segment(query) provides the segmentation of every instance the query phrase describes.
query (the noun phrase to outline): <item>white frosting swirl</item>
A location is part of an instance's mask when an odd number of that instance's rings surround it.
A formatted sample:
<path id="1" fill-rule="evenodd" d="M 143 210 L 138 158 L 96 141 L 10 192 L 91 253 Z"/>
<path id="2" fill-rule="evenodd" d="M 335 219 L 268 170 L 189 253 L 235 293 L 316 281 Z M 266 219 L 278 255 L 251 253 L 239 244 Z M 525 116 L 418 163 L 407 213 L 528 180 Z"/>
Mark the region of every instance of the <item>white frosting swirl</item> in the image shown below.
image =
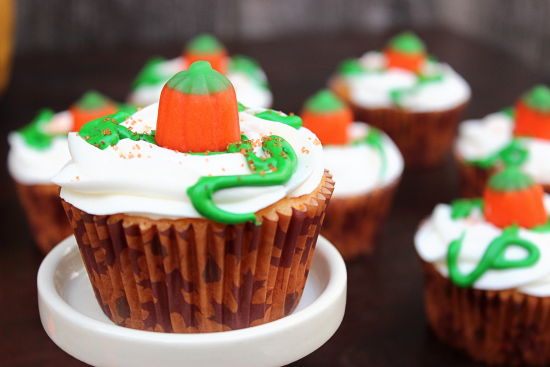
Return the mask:
<path id="1" fill-rule="evenodd" d="M 456 145 L 458 155 L 468 161 L 483 160 L 499 152 L 507 146 L 513 140 L 514 120 L 510 116 L 502 112 L 487 115 L 485 118 L 478 120 L 466 120 L 459 125 L 459 133 Z M 521 138 L 522 143 L 529 153 L 527 160 L 523 165 L 522 169 L 537 181 L 543 184 L 550 184 L 550 146 L 550 141 L 542 139 L 530 138 Z"/>
<path id="2" fill-rule="evenodd" d="M 8 137 L 10 148 L 8 155 L 8 169 L 13 179 L 22 184 L 29 185 L 36 185 L 38 184 L 47 185 L 51 184 L 50 180 L 71 158 L 68 148 L 66 136 L 55 136 L 52 141 L 51 145 L 44 149 L 38 149 L 31 146 L 27 143 L 22 135 L 17 132 L 11 132 Z M 67 133 L 72 127 L 73 121 L 72 114 L 68 111 L 64 111 L 54 115 L 51 121 L 44 126 L 45 131 L 54 134 L 60 134 Z"/>
<path id="3" fill-rule="evenodd" d="M 401 175 L 404 165 L 402 156 L 395 144 L 387 135 L 383 133 L 382 147 L 386 158 L 386 169 L 382 172 L 382 158 L 380 152 L 372 146 L 366 144 L 350 145 L 330 145 L 324 146 L 325 167 L 330 171 L 337 184 L 333 193 L 333 197 L 347 197 L 361 195 L 390 184 Z M 366 137 L 370 128 L 367 124 L 355 122 L 348 127 L 348 136 L 350 140 L 357 140 Z"/>
<path id="4" fill-rule="evenodd" d="M 116 146 L 101 150 L 89 144 L 75 133 L 70 133 L 69 138 L 69 147 L 72 159 L 51 181 L 62 187 L 61 196 L 64 200 L 89 213 L 100 215 L 122 213 L 145 216 L 156 219 L 161 218 L 201 217 L 191 203 L 186 189 L 195 184 L 201 176 L 246 175 L 252 174 L 243 155 L 239 153 L 212 155 L 193 155 L 162 148 L 144 141 L 120 140 Z M 313 133 L 304 128 L 297 130 L 284 124 L 261 119 L 252 115 L 262 110 L 250 110 L 239 113 L 241 132 L 254 142 L 256 155 L 265 156 L 261 149 L 261 136 L 279 135 L 289 142 L 297 154 L 298 164 L 296 171 L 289 181 L 283 185 L 264 187 L 241 187 L 222 190 L 214 194 L 214 203 L 222 209 L 234 213 L 244 213 L 255 212 L 268 206 L 285 197 L 296 197 L 310 193 L 318 187 L 324 172 L 322 147 Z M 156 128 L 158 107 L 157 103 L 137 112 L 123 124 L 132 127 L 134 132 L 143 133 Z"/>
<path id="5" fill-rule="evenodd" d="M 447 254 L 450 243 L 464 235 L 458 259 L 458 267 L 462 274 L 469 274 L 477 265 L 491 242 L 504 233 L 501 229 L 486 221 L 479 209 L 473 209 L 468 218 L 458 219 L 451 219 L 451 206 L 444 204 L 437 204 L 430 218 L 422 224 L 414 239 L 416 249 L 419 255 L 423 260 L 432 264 L 443 276 L 448 277 Z M 519 237 L 534 243 L 540 249 L 540 258 L 534 265 L 529 267 L 500 270 L 490 269 L 485 273 L 473 284 L 472 288 L 487 290 L 495 290 L 514 289 L 522 293 L 541 297 L 550 296 L 550 233 L 539 233 L 523 228 L 519 228 Z M 519 260 L 525 258 L 527 253 L 522 247 L 512 245 L 505 250 L 504 258 L 511 260 Z M 545 194 L 544 199 L 546 210 L 550 212 L 550 196 Z"/>
<path id="6" fill-rule="evenodd" d="M 386 68 L 386 59 L 383 53 L 372 51 L 365 54 L 358 60 L 365 69 L 365 73 L 342 76 L 349 88 L 351 102 L 365 108 L 391 108 L 395 107 L 391 97 L 391 92 L 398 89 L 408 89 L 413 88 L 410 93 L 406 93 L 401 100 L 400 107 L 413 112 L 428 112 L 452 109 L 464 103 L 469 100 L 471 93 L 468 83 L 447 64 L 428 61 L 423 70 L 425 74 L 433 75 L 440 72 L 443 79 L 429 82 L 418 85 L 418 78 L 416 74 L 407 70 L 399 68 Z"/>
<path id="7" fill-rule="evenodd" d="M 160 98 L 161 91 L 165 84 L 174 74 L 187 69 L 187 63 L 184 57 L 178 57 L 173 59 L 162 62 L 157 65 L 157 71 L 159 75 L 165 76 L 165 80 L 154 85 L 144 85 L 137 88 L 129 95 L 128 100 L 131 103 L 142 106 L 146 106 L 158 102 Z M 254 106 L 264 108 L 269 108 L 272 103 L 272 94 L 269 89 L 265 88 L 252 78 L 245 73 L 229 71 L 226 77 L 230 80 L 234 87 L 239 102 L 246 106 Z M 264 72 L 260 69 L 260 79 L 266 81 L 267 79 Z"/>

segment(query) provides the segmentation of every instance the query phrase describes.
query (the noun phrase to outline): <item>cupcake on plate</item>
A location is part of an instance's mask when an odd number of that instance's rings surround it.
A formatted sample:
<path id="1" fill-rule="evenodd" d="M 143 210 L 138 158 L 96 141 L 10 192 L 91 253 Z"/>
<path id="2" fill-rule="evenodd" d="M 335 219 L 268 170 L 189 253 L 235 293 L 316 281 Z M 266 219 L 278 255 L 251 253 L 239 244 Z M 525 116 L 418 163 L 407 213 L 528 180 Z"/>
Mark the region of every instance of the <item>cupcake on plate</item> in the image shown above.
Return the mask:
<path id="1" fill-rule="evenodd" d="M 10 133 L 8 139 L 10 146 L 8 157 L 8 169 L 15 183 L 19 197 L 25 211 L 35 242 L 44 254 L 48 252 L 57 244 L 72 233 L 71 229 L 66 220 L 64 211 L 59 199 L 58 187 L 50 182 L 50 178 L 56 174 L 70 158 L 67 142 L 67 132 L 76 131 L 86 122 L 104 115 L 115 112 L 121 108 L 127 109 L 127 106 L 118 105 L 95 91 L 88 92 L 68 110 L 56 113 L 50 109 L 41 109 L 31 123 L 21 129 Z"/>
<path id="2" fill-rule="evenodd" d="M 456 200 L 450 205 L 441 204 L 437 205 L 430 218 L 422 223 L 415 237 L 415 245 L 421 260 L 425 281 L 425 305 L 427 318 L 436 335 L 444 342 L 465 352 L 475 359 L 491 365 L 548 365 L 550 361 L 550 320 L 547 316 L 550 312 L 550 196 L 544 193 L 543 188 L 530 177 L 521 171 L 520 166 L 525 158 L 526 152 L 512 146 L 501 154 L 506 168 L 490 178 L 481 198 Z"/>
<path id="3" fill-rule="evenodd" d="M 450 151 L 460 117 L 470 98 L 470 88 L 466 81 L 445 63 L 438 62 L 434 56 L 428 55 L 424 43 L 412 32 L 404 32 L 391 39 L 383 51 L 374 51 L 368 52 L 358 59 L 349 59 L 343 62 L 329 82 L 330 88 L 350 105 L 357 121 L 364 121 L 383 130 L 392 138 L 404 156 L 406 168 L 432 167 L 442 163 Z"/>
<path id="4" fill-rule="evenodd" d="M 160 57 L 156 57 L 148 61 L 134 81 L 131 92 L 128 98 L 129 102 L 139 106 L 146 106 L 159 101 L 162 89 L 167 81 L 175 74 L 186 69 L 195 61 L 202 60 L 210 62 L 212 68 L 226 76 L 233 85 L 239 101 L 245 105 L 268 108 L 272 105 L 272 95 L 268 85 L 266 76 L 257 61 L 249 57 L 241 55 L 229 56 L 224 46 L 214 37 L 208 34 L 202 34 L 192 39 L 187 45 L 181 56 L 169 60 Z"/>
<path id="5" fill-rule="evenodd" d="M 324 147 L 324 164 L 338 183 L 333 194 L 321 233 L 334 244 L 347 261 L 361 254 L 367 254 L 373 252 L 376 237 L 388 213 L 403 170 L 403 159 L 398 149 L 389 137 L 377 128 L 360 122 L 353 122 L 353 114 L 349 107 L 330 90 L 322 90 L 306 101 L 301 116 L 305 127 L 314 132 Z"/>
<path id="6" fill-rule="evenodd" d="M 469 120 L 462 122 L 459 126 L 459 133 L 455 148 L 455 157 L 459 170 L 461 196 L 466 197 L 480 196 L 490 175 L 502 166 L 502 153 L 511 146 L 521 147 L 528 152 L 527 159 L 521 168 L 543 186 L 546 192 L 550 192 L 550 131 L 550 89 L 542 84 L 533 88 L 520 97 L 514 106 L 499 112 L 493 113 L 480 120 Z"/>
<path id="7" fill-rule="evenodd" d="M 175 75 L 164 86 L 159 103 L 151 105 L 134 114 L 118 113 L 89 122 L 76 133 L 68 134 L 72 160 L 51 181 L 61 187 L 60 196 L 79 245 L 99 306 L 116 325 L 148 331 L 184 333 L 218 332 L 251 327 L 282 318 L 294 310 L 302 295 L 324 214 L 334 187 L 330 176 L 323 166 L 323 151 L 314 134 L 301 127 L 301 118 L 270 110 L 247 109 L 237 102 L 234 88 L 227 78 L 211 68 L 209 62 L 197 61 L 190 68 Z"/>

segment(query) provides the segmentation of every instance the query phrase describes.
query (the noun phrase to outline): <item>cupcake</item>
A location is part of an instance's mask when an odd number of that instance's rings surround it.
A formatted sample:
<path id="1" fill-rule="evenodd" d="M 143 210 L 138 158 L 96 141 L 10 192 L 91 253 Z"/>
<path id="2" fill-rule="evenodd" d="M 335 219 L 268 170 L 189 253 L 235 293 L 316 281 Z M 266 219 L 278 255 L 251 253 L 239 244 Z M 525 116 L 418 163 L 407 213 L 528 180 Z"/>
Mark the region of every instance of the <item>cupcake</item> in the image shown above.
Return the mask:
<path id="1" fill-rule="evenodd" d="M 31 123 L 19 130 L 10 133 L 8 137 L 10 148 L 8 156 L 8 169 L 15 183 L 19 197 L 25 211 L 35 242 L 44 254 L 48 252 L 58 243 L 72 233 L 59 198 L 59 187 L 51 183 L 50 179 L 71 159 L 67 144 L 67 132 L 76 131 L 86 122 L 104 115 L 115 112 L 120 108 L 129 108 L 125 106 L 118 105 L 95 91 L 90 91 L 66 111 L 55 113 L 50 109 L 41 109 Z"/>
<path id="2" fill-rule="evenodd" d="M 329 170 L 338 184 L 333 193 L 321 234 L 334 244 L 345 259 L 349 260 L 361 254 L 367 254 L 373 252 L 376 237 L 388 213 L 403 170 L 403 159 L 398 149 L 389 137 L 380 130 L 367 124 L 353 121 L 353 114 L 349 107 L 330 90 L 322 90 L 306 101 L 301 115 L 304 126 L 313 132 L 323 144 L 325 168 Z"/>
<path id="3" fill-rule="evenodd" d="M 301 118 L 270 110 L 248 109 L 237 102 L 234 88 L 227 78 L 213 69 L 207 61 L 197 61 L 187 70 L 176 74 L 164 86 L 159 103 L 151 105 L 132 115 L 121 112 L 89 122 L 68 138 L 72 159 L 51 181 L 61 187 L 60 195 L 79 247 L 97 300 L 104 313 L 117 325 L 140 330 L 181 333 L 198 333 L 234 330 L 263 324 L 289 315 L 296 307 L 302 295 L 324 214 L 334 186 L 330 175 L 324 170 L 322 145 L 316 144 L 316 135 L 301 127 Z"/>
<path id="4" fill-rule="evenodd" d="M 438 204 L 429 219 L 422 223 L 415 237 L 415 245 L 421 260 L 425 281 L 425 306 L 428 321 L 437 336 L 444 342 L 465 352 L 476 360 L 492 365 L 548 365 L 550 361 L 550 324 L 546 316 L 550 311 L 550 225 L 549 220 L 550 196 L 544 193 L 542 186 L 519 169 L 526 156 L 525 151 L 512 147 L 501 154 L 506 168 L 490 177 L 482 198 L 456 200 L 450 205 Z"/>
<path id="5" fill-rule="evenodd" d="M 364 121 L 385 131 L 393 140 L 403 154 L 406 168 L 432 167 L 442 163 L 451 149 L 451 145 L 460 116 L 470 98 L 470 88 L 466 81 L 448 65 L 427 54 L 425 44 L 412 32 L 405 32 L 393 37 L 383 51 L 368 52 L 358 59 L 351 59 L 344 61 L 329 82 L 330 88 L 350 105 L 357 121 Z"/>
<path id="6" fill-rule="evenodd" d="M 146 106 L 159 101 L 162 89 L 167 81 L 175 74 L 186 69 L 195 61 L 202 60 L 210 62 L 212 68 L 226 76 L 233 85 L 239 101 L 245 105 L 268 108 L 272 105 L 272 95 L 268 85 L 266 76 L 257 61 L 247 56 L 239 55 L 229 56 L 223 45 L 210 34 L 202 34 L 192 39 L 187 45 L 181 56 L 168 60 L 160 57 L 156 57 L 148 61 L 134 81 L 128 101 L 133 104 L 140 106 Z"/>
<path id="7" fill-rule="evenodd" d="M 550 192 L 550 138 L 550 89 L 543 85 L 537 85 L 518 99 L 514 107 L 507 108 L 502 111 L 490 114 L 481 120 L 469 120 L 462 122 L 459 126 L 459 133 L 455 148 L 455 158 L 459 171 L 461 196 L 466 197 L 473 197 L 481 195 L 490 175 L 502 166 L 502 155 L 509 147 L 514 146 L 527 150 L 528 155 L 522 169 L 543 185 L 545 191 Z"/>

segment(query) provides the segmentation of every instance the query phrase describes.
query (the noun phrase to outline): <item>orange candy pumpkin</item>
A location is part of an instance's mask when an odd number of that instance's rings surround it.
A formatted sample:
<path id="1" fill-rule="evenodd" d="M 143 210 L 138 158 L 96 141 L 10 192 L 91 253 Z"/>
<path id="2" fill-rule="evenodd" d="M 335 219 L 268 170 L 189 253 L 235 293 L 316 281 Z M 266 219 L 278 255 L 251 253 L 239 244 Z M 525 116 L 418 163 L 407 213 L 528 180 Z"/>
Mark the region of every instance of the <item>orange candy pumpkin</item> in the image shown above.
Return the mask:
<path id="1" fill-rule="evenodd" d="M 73 126 L 71 131 L 75 132 L 79 131 L 82 126 L 88 122 L 96 119 L 100 117 L 116 113 L 118 109 L 115 103 L 96 91 L 89 91 L 82 98 L 69 108 L 73 118 Z"/>
<path id="2" fill-rule="evenodd" d="M 542 84 L 534 88 L 524 95 L 515 105 L 515 121 L 514 134 L 517 136 L 524 136 L 550 140 L 550 89 Z"/>
<path id="3" fill-rule="evenodd" d="M 392 67 L 405 69 L 415 73 L 419 73 L 427 57 L 425 45 L 413 32 L 402 32 L 390 40 L 384 51 L 387 62 L 387 67 L 391 68 Z"/>
<path id="4" fill-rule="evenodd" d="M 189 66 L 197 61 L 205 61 L 209 62 L 212 68 L 220 73 L 225 74 L 227 70 L 228 55 L 226 50 L 216 38 L 208 34 L 205 34 L 198 36 L 191 40 L 185 50 L 183 55 Z"/>

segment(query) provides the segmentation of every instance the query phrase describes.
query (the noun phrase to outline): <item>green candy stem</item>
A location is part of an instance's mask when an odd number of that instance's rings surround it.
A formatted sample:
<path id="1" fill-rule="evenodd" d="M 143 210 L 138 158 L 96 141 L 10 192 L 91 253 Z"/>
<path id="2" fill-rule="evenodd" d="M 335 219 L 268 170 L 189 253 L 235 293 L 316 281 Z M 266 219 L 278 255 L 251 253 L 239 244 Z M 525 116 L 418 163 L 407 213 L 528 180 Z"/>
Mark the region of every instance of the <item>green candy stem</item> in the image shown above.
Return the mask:
<path id="1" fill-rule="evenodd" d="M 460 199 L 454 200 L 451 204 L 452 211 L 451 216 L 452 219 L 460 219 L 468 217 L 473 209 L 478 208 L 483 214 L 483 207 L 484 203 L 482 198 L 475 198 L 473 199 Z"/>
<path id="2" fill-rule="evenodd" d="M 280 137 L 273 135 L 263 139 L 262 148 L 268 158 L 264 160 L 255 154 L 252 146 L 248 141 L 238 142 L 230 145 L 227 152 L 232 153 L 240 152 L 245 155 L 249 167 L 254 174 L 250 175 L 239 175 L 208 177 L 201 177 L 196 184 L 188 188 L 187 193 L 194 207 L 201 215 L 218 223 L 235 224 L 251 221 L 256 225 L 260 224 L 254 213 L 236 214 L 225 211 L 217 207 L 212 200 L 215 192 L 223 189 L 246 186 L 267 186 L 282 185 L 287 182 L 295 171 L 297 166 L 297 156 L 291 145 Z"/>
<path id="3" fill-rule="evenodd" d="M 110 100 L 99 92 L 93 90 L 85 93 L 75 104 L 77 108 L 88 111 L 97 110 L 102 108 L 110 102 Z"/>
<path id="4" fill-rule="evenodd" d="M 522 100 L 525 104 L 531 108 L 544 113 L 550 113 L 550 90 L 547 86 L 543 85 L 537 85 L 529 91 L 522 96 Z"/>
<path id="5" fill-rule="evenodd" d="M 288 125 L 298 130 L 302 127 L 302 120 L 298 115 L 293 115 L 285 116 L 276 111 L 272 110 L 267 110 L 262 112 L 255 115 L 257 117 L 262 119 L 271 121 L 278 122 Z"/>
<path id="6" fill-rule="evenodd" d="M 36 116 L 33 121 L 26 126 L 17 131 L 20 135 L 21 134 L 27 144 L 32 147 L 39 150 L 44 150 L 50 146 L 53 138 L 53 136 L 44 132 L 44 126 L 51 121 L 54 115 L 53 110 L 49 109 L 41 109 Z"/>
<path id="7" fill-rule="evenodd" d="M 168 88 L 185 94 L 200 95 L 206 95 L 213 94 L 225 91 L 233 87 L 230 81 L 224 76 L 212 68 L 209 62 L 205 61 L 196 61 L 190 66 L 188 70 L 182 71 L 174 75 L 166 84 Z"/>
<path id="8" fill-rule="evenodd" d="M 462 274 L 458 267 L 458 258 L 465 234 L 451 243 L 448 250 L 447 258 L 447 262 L 449 270 L 449 276 L 452 282 L 459 287 L 468 287 L 472 285 L 490 269 L 501 270 L 516 268 L 530 267 L 537 263 L 540 257 L 540 251 L 536 245 L 529 241 L 518 237 L 519 228 L 515 225 L 510 227 L 505 228 L 502 235 L 491 242 L 476 268 L 470 273 L 466 275 Z M 521 260 L 507 260 L 504 256 L 506 249 L 510 246 L 518 246 L 524 248 L 528 253 L 527 257 Z"/>
<path id="9" fill-rule="evenodd" d="M 224 50 L 224 48 L 217 38 L 210 34 L 202 34 L 190 40 L 186 48 L 186 52 L 191 52 L 197 54 L 209 54 L 218 52 Z"/>
<path id="10" fill-rule="evenodd" d="M 307 111 L 318 114 L 326 114 L 336 112 L 341 110 L 345 108 L 346 104 L 329 89 L 322 89 L 314 95 L 308 99 L 305 103 L 304 108 Z"/>
<path id="11" fill-rule="evenodd" d="M 526 159 L 528 154 L 527 150 L 521 148 L 517 145 L 511 145 L 502 151 L 501 157 L 505 165 L 505 168 L 491 177 L 488 182 L 489 187 L 494 191 L 503 192 L 520 191 L 525 190 L 535 185 L 535 181 L 528 175 L 522 172 L 520 167 Z"/>
<path id="12" fill-rule="evenodd" d="M 388 42 L 388 46 L 392 49 L 401 53 L 408 54 L 416 54 L 425 52 L 426 50 L 425 44 L 423 42 L 416 34 L 410 31 L 406 31 L 399 34 L 395 36 Z"/>

